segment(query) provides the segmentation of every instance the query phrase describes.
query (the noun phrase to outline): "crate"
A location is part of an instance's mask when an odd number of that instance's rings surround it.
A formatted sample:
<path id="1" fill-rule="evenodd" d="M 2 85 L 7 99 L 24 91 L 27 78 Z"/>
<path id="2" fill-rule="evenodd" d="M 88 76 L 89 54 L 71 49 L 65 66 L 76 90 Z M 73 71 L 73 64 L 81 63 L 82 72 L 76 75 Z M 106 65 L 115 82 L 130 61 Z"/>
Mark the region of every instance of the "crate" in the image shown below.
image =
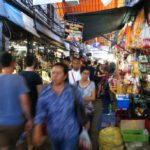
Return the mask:
<path id="1" fill-rule="evenodd" d="M 143 129 L 121 129 L 121 133 L 124 134 L 143 134 Z"/>
<path id="2" fill-rule="evenodd" d="M 123 138 L 123 141 L 126 142 L 148 142 L 149 140 L 149 135 L 139 134 L 122 134 Z"/>
<path id="3" fill-rule="evenodd" d="M 122 129 L 121 132 L 123 137 L 123 141 L 126 142 L 148 142 L 149 140 L 149 135 L 142 134 L 144 133 L 144 130 L 140 129 L 134 129 L 136 130 L 132 129 Z"/>

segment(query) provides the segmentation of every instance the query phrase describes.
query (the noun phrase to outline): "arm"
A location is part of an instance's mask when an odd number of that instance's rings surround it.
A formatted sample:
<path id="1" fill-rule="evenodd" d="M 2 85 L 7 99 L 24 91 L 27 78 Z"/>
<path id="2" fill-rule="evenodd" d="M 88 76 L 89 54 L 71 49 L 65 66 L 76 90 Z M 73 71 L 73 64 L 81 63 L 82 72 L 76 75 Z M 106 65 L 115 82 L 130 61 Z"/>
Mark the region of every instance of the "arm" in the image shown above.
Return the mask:
<path id="1" fill-rule="evenodd" d="M 36 86 L 36 91 L 37 89 L 38 95 L 40 93 L 43 87 L 43 86 L 44 85 L 40 84 Z"/>
<path id="2" fill-rule="evenodd" d="M 35 119 L 34 120 L 35 128 L 34 126 L 33 135 L 33 142 L 36 146 L 40 146 L 43 142 L 44 137 L 43 139 L 42 128 L 42 124 L 46 115 L 46 107 L 45 103 L 42 99 L 42 96 L 40 96 L 37 104 L 36 115 Z"/>
<path id="3" fill-rule="evenodd" d="M 27 119 L 26 126 L 26 130 L 31 130 L 32 128 L 32 120 L 31 111 L 30 107 L 29 98 L 27 94 L 23 94 L 21 95 L 20 96 L 20 101 L 22 109 L 26 119 Z"/>
<path id="4" fill-rule="evenodd" d="M 96 92 L 95 88 L 94 88 L 91 93 L 91 96 L 85 96 L 84 99 L 85 102 L 95 101 L 96 97 Z"/>

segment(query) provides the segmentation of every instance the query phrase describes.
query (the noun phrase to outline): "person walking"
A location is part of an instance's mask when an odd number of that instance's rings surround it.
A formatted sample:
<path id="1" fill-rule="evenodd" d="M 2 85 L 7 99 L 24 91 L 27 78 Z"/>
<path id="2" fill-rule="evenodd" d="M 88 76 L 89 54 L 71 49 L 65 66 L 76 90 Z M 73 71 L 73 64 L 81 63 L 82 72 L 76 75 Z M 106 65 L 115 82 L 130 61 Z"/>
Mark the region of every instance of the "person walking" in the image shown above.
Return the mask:
<path id="1" fill-rule="evenodd" d="M 43 88 L 43 84 L 42 79 L 39 75 L 39 74 L 35 72 L 35 68 L 36 68 L 37 61 L 35 56 L 30 54 L 31 55 L 27 55 L 25 59 L 25 63 L 26 67 L 24 71 L 20 72 L 20 74 L 25 80 L 30 91 L 29 92 L 31 107 L 32 111 L 32 115 L 34 118 L 35 114 L 36 107 L 38 96 L 38 95 L 42 89 Z"/>
<path id="2" fill-rule="evenodd" d="M 69 83 L 73 85 L 74 84 L 81 79 L 80 69 L 81 67 L 81 63 L 80 58 L 74 57 L 72 61 L 72 67 L 73 65 L 72 71 L 71 69 L 68 73 L 69 81 Z"/>
<path id="3" fill-rule="evenodd" d="M 84 102 L 85 107 L 87 116 L 89 117 L 90 123 L 92 123 L 93 116 L 94 110 L 94 108 L 92 102 L 95 101 L 96 97 L 95 83 L 94 82 L 89 80 L 90 72 L 90 71 L 89 67 L 82 67 L 80 73 L 81 71 L 81 81 L 80 79 L 78 83 L 77 81 L 77 85 L 79 90 L 82 94 L 82 95 Z"/>
<path id="4" fill-rule="evenodd" d="M 0 65 L 2 69 L 2 73 L 0 75 L 0 84 L 1 82 L 0 91 L 0 141 L 0 150 L 9 150 L 10 147 L 14 147 L 12 148 L 15 149 L 16 143 L 19 138 L 20 134 L 24 131 L 24 127 L 27 132 L 31 130 L 32 128 L 32 119 L 30 111 L 30 106 L 28 96 L 27 94 L 29 91 L 23 79 L 20 75 L 14 74 L 12 74 L 14 70 L 15 66 L 15 62 L 12 57 L 12 55 L 7 52 L 3 52 L 0 56 Z"/>
<path id="5" fill-rule="evenodd" d="M 35 72 L 36 64 L 37 64 L 37 60 L 35 56 L 31 54 L 30 54 L 28 55 L 27 55 L 25 59 L 25 63 L 26 67 L 25 70 L 20 73 L 20 75 L 24 78 L 29 89 L 30 90 L 28 94 L 29 94 L 30 102 L 31 106 L 31 110 L 33 118 L 35 117 L 35 112 L 38 96 L 38 95 L 42 89 L 43 85 L 42 87 L 42 79 L 39 75 L 39 74 Z M 28 150 L 32 150 L 33 149 L 32 138 L 32 132 L 28 134 L 27 142 L 28 144 Z M 21 148 L 21 145 L 17 146 L 20 147 L 20 150 L 24 148 Z"/>
<path id="6" fill-rule="evenodd" d="M 46 116 L 47 120 L 47 128 L 48 136 L 51 140 L 52 144 L 52 149 L 55 150 L 76 150 L 77 148 L 78 143 L 78 139 L 80 127 L 75 110 L 75 99 L 74 92 L 75 92 L 77 99 L 78 103 L 82 106 L 83 106 L 83 101 L 82 96 L 78 89 L 74 90 L 73 86 L 69 84 L 66 82 L 68 73 L 68 69 L 67 66 L 61 63 L 58 63 L 53 66 L 52 70 L 51 75 L 52 82 L 45 87 L 44 88 L 40 94 L 37 105 L 37 109 L 36 116 L 34 120 L 35 127 L 34 132 L 33 140 L 36 145 L 40 145 L 42 142 L 42 135 L 41 130 L 43 122 Z M 85 126 L 86 128 L 86 123 Z"/>

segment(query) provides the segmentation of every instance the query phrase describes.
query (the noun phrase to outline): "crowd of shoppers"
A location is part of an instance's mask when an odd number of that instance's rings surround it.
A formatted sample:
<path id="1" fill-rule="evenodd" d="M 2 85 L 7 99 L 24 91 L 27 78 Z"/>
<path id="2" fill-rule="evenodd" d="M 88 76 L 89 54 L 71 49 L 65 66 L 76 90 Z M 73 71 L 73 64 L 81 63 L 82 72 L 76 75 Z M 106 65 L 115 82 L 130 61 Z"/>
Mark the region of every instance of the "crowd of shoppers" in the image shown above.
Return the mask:
<path id="1" fill-rule="evenodd" d="M 44 86 L 43 85 L 41 77 L 35 72 L 37 60 L 34 55 L 28 55 L 25 59 L 26 68 L 19 74 L 13 74 L 15 67 L 15 61 L 12 56 L 12 55 L 7 52 L 3 52 L 0 56 L 0 65 L 2 69 L 2 73 L 0 75 L 0 84 L 1 82 L 0 91 L 0 150 L 9 150 L 10 147 L 15 147 L 17 142 L 17 141 L 22 133 L 27 132 L 28 146 L 28 150 L 32 150 L 34 145 L 38 145 L 42 144 L 43 140 L 42 134 L 42 126 L 45 121 L 47 125 L 47 135 L 51 141 L 53 150 L 76 150 L 77 148 L 78 138 L 81 126 L 78 121 L 78 117 L 75 110 L 75 96 L 79 104 L 79 105 L 85 108 L 85 113 L 89 119 L 83 126 L 90 131 L 89 121 L 91 125 L 94 112 L 93 101 L 95 101 L 97 96 L 101 95 L 103 91 L 101 89 L 104 81 L 107 81 L 108 73 L 108 62 L 104 65 L 94 62 L 93 66 L 90 61 L 88 61 L 75 57 L 71 60 L 68 58 L 66 58 L 61 62 L 54 64 L 51 71 L 51 81 L 48 85 Z M 97 95 L 96 93 L 97 89 L 99 91 Z"/>

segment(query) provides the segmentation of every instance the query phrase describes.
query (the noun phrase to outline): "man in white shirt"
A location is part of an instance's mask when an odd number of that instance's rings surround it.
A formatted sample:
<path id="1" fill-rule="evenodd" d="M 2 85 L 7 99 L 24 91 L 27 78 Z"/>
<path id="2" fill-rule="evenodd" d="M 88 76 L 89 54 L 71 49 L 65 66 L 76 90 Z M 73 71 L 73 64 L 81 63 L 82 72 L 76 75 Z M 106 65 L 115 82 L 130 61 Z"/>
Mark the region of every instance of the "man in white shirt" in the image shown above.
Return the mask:
<path id="1" fill-rule="evenodd" d="M 81 62 L 79 58 L 74 57 L 72 61 L 73 69 L 68 72 L 69 83 L 72 84 L 74 84 L 81 79 L 80 69 L 81 65 Z"/>

